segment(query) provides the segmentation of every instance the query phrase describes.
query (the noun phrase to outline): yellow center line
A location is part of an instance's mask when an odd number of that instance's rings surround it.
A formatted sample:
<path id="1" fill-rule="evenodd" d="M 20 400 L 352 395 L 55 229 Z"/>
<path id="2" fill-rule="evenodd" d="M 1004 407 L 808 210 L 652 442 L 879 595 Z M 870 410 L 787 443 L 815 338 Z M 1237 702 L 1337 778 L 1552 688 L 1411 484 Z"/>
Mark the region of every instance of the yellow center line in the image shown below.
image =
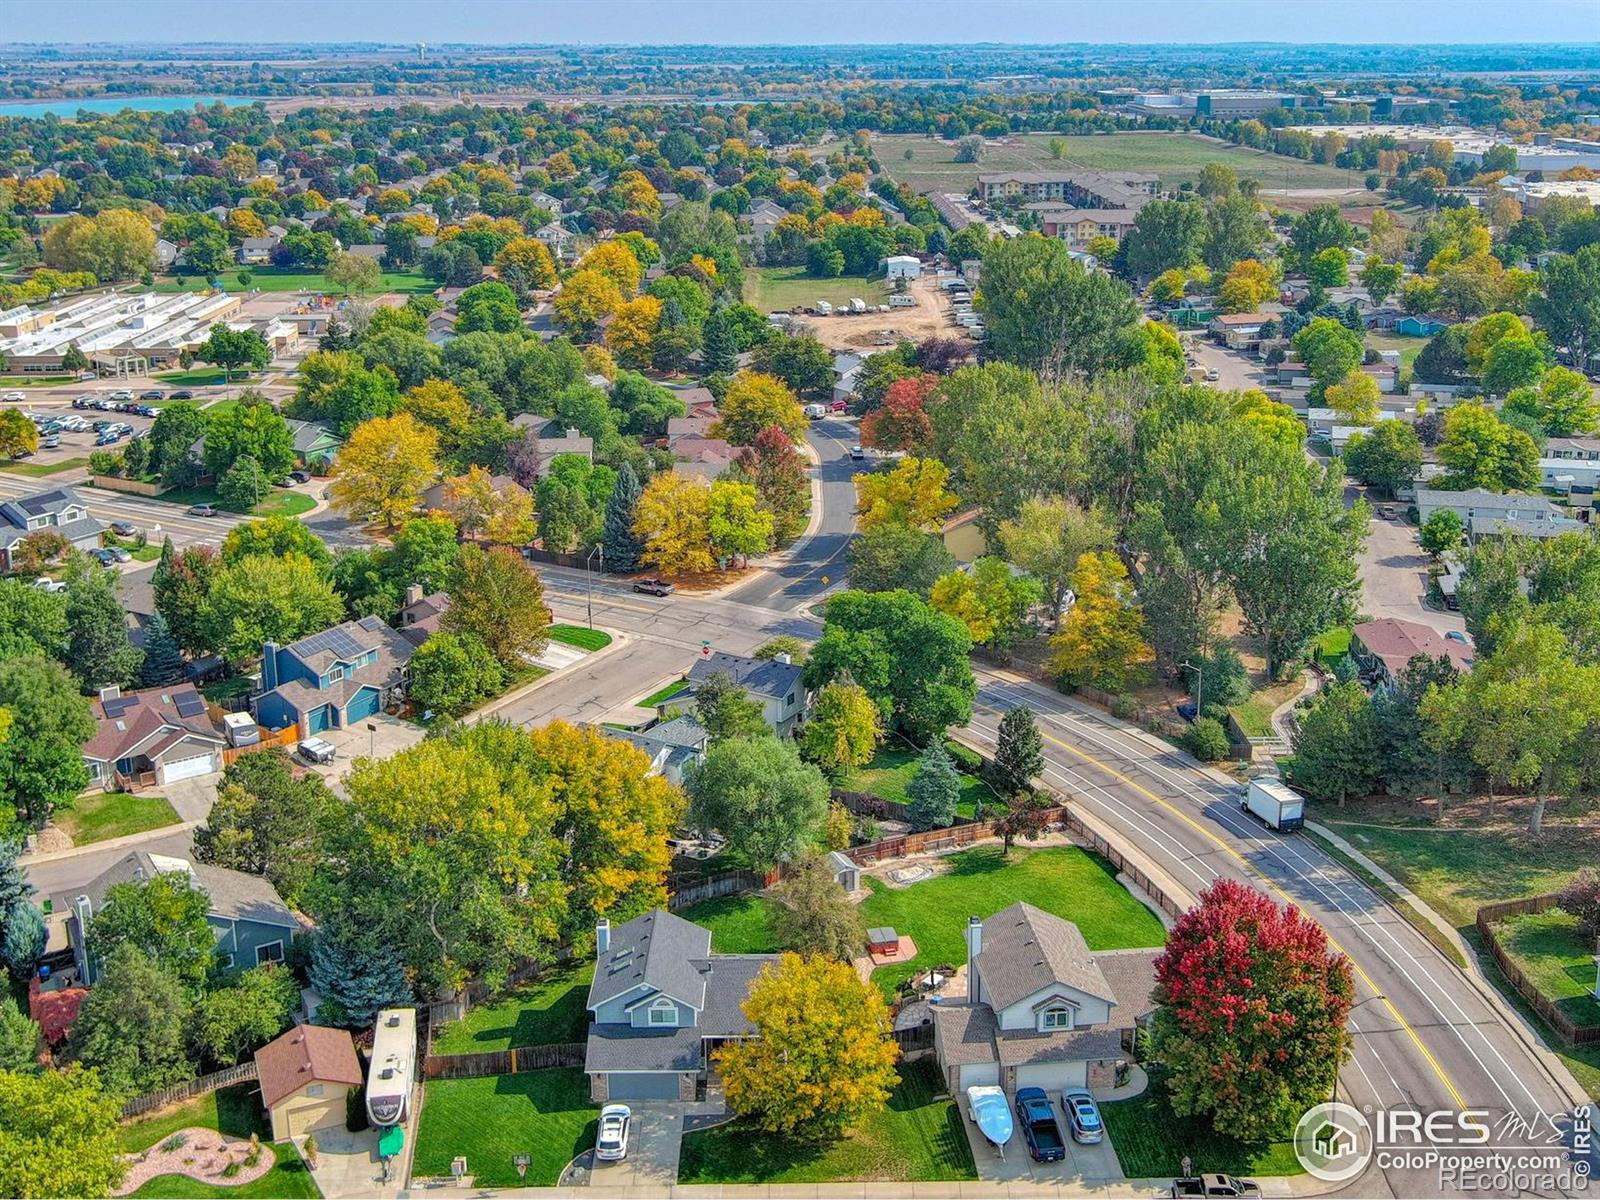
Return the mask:
<path id="1" fill-rule="evenodd" d="M 1246 871 L 1261 879 L 1289 905 L 1302 912 L 1296 901 L 1273 880 L 1219 837 L 1178 808 L 1107 763 L 1040 729 L 1043 738 L 1104 771 L 1149 799 L 1183 821 L 1238 862 Z M 1331 934 L 1324 930 L 1329 943 L 1346 958 L 1353 970 L 1405 1031 L 1453 1098 L 1459 1108 L 1466 1109 L 1466 1103 L 1440 1064 L 1388 997 Z M 996 710 L 986 708 L 982 710 L 994 714 Z"/>

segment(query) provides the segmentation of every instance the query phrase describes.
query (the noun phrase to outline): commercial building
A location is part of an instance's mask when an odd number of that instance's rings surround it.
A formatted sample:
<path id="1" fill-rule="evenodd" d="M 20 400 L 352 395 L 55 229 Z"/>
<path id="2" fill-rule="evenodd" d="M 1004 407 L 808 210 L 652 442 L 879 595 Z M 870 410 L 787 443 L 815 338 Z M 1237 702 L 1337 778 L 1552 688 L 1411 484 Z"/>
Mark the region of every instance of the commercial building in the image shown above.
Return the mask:
<path id="1" fill-rule="evenodd" d="M 179 355 L 204 343 L 213 324 L 236 324 L 243 302 L 237 295 L 188 293 L 170 295 L 101 293 L 41 306 L 22 305 L 0 313 L 0 353 L 13 372 L 50 374 L 62 372 L 65 353 L 74 345 L 101 373 L 142 374 L 151 369 L 176 365 Z"/>

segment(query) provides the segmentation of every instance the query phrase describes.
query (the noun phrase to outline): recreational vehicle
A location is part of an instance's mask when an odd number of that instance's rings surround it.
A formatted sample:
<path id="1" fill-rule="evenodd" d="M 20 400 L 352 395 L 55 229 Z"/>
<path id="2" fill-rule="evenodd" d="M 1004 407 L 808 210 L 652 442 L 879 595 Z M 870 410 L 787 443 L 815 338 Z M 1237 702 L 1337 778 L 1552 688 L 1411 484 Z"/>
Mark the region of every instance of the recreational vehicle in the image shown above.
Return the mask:
<path id="1" fill-rule="evenodd" d="M 407 1116 L 415 1079 L 416 1041 L 416 1012 L 409 1008 L 382 1009 L 377 1015 L 374 1041 L 367 1082 L 367 1110 L 371 1123 L 379 1128 L 403 1123 Z"/>

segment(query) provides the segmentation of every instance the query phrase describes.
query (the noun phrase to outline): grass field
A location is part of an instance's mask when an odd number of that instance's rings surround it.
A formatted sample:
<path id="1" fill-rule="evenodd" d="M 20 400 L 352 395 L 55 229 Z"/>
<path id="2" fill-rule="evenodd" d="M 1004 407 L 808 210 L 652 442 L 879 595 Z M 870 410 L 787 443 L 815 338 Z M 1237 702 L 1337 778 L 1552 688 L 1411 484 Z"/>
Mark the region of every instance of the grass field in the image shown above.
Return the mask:
<path id="1" fill-rule="evenodd" d="M 125 1152 L 138 1153 L 148 1149 L 175 1131 L 192 1125 L 212 1129 L 233 1136 L 247 1139 L 253 1132 L 265 1139 L 271 1135 L 258 1100 L 256 1084 L 246 1083 L 214 1092 L 167 1110 L 123 1124 L 118 1131 L 121 1147 Z"/>
<path id="2" fill-rule="evenodd" d="M 920 752 L 903 744 L 885 744 L 867 765 L 856 770 L 844 786 L 849 790 L 869 793 L 884 799 L 904 804 L 909 802 L 908 788 L 916 773 Z M 979 805 L 996 805 L 1000 801 L 988 784 L 976 776 L 962 772 L 958 776 L 960 783 L 960 796 L 957 807 L 958 816 L 973 818 Z"/>
<path id="3" fill-rule="evenodd" d="M 1234 145 L 1213 142 L 1189 133 L 1123 133 L 1066 137 L 1066 155 L 1058 161 L 1050 156 L 1050 142 L 1061 135 L 1041 134 L 1018 135 L 1016 146 L 986 146 L 980 163 L 956 163 L 954 144 L 920 135 L 875 135 L 872 142 L 881 167 L 895 180 L 919 192 L 936 191 L 968 192 L 979 175 L 1009 170 L 1093 170 L 1136 169 L 1156 172 L 1164 189 L 1177 189 L 1182 183 L 1196 180 L 1203 165 L 1216 161 L 1232 167 L 1240 177 L 1260 180 L 1263 189 L 1362 188 L 1364 178 L 1357 173 Z M 907 148 L 913 152 L 910 161 L 903 157 Z"/>
<path id="4" fill-rule="evenodd" d="M 763 312 L 783 311 L 798 307 L 812 307 L 821 299 L 836 306 L 858 297 L 868 304 L 887 303 L 889 288 L 885 277 L 845 276 L 827 279 L 809 277 L 804 267 L 773 267 L 748 270 L 745 275 L 745 300 Z"/>
<path id="5" fill-rule="evenodd" d="M 433 1039 L 433 1053 L 458 1054 L 581 1041 L 587 1035 L 588 1015 L 585 1004 L 593 970 L 593 962 L 554 968 L 486 1004 L 471 1009 L 463 1020 L 445 1025 Z"/>
<path id="6" fill-rule="evenodd" d="M 741 895 L 715 899 L 685 908 L 678 914 L 685 919 L 711 929 L 712 947 L 716 953 L 739 954 L 774 953 L 782 949 L 773 930 L 772 921 L 775 905 L 773 901 L 754 895 Z"/>
<path id="7" fill-rule="evenodd" d="M 1565 1015 L 1578 1024 L 1600 1024 L 1600 1004 L 1593 995 L 1596 971 L 1593 949 L 1580 933 L 1577 919 L 1564 912 L 1552 909 L 1542 913 L 1514 916 L 1498 924 L 1496 931 L 1502 946 L 1542 993 L 1555 1002 Z"/>
<path id="8" fill-rule="evenodd" d="M 1133 1179 L 1170 1177 L 1182 1174 L 1182 1158 L 1190 1156 L 1194 1172 L 1219 1172 L 1245 1176 L 1291 1176 L 1305 1173 L 1288 1141 L 1249 1145 L 1215 1131 L 1209 1122 L 1178 1117 L 1173 1112 L 1158 1075 L 1144 1094 L 1129 1100 L 1099 1105 L 1124 1175 Z"/>
<path id="9" fill-rule="evenodd" d="M 0 463 L 0 471 L 35 478 L 41 478 L 87 466 L 88 462 L 87 457 L 73 457 L 46 463 L 16 460 L 6 460 Z"/>
<path id="10" fill-rule="evenodd" d="M 678 1177 L 681 1184 L 827 1183 L 858 1180 L 893 1182 L 975 1180 L 975 1167 L 958 1108 L 950 1099 L 936 1099 L 944 1089 L 936 1064 L 926 1059 L 901 1065 L 902 1080 L 886 1106 L 845 1139 L 822 1143 L 799 1142 L 756 1131 L 739 1121 L 684 1137 Z"/>
<path id="11" fill-rule="evenodd" d="M 688 684 L 686 680 L 680 679 L 667 684 L 639 702 L 639 706 L 647 708 L 653 707 L 670 699 L 687 688 Z"/>
<path id="12" fill-rule="evenodd" d="M 1412 370 L 1416 358 L 1428 343 L 1429 339 L 1417 337 L 1406 337 L 1387 334 L 1367 333 L 1365 340 L 1366 346 L 1374 350 L 1399 350 L 1402 373 L 1409 374 Z"/>
<path id="13" fill-rule="evenodd" d="M 1284 702 L 1298 694 L 1301 687 L 1300 679 L 1296 678 L 1287 682 L 1260 689 L 1243 704 L 1230 709 L 1244 734 L 1248 737 L 1266 737 L 1272 734 L 1270 718 L 1273 711 Z"/>
<path id="14" fill-rule="evenodd" d="M 78 382 L 78 375 L 56 375 L 44 376 L 43 375 L 18 375 L 0 376 L 0 387 L 7 390 L 34 387 L 53 387 Z"/>
<path id="15" fill-rule="evenodd" d="M 342 290 L 330 287 L 320 271 L 287 270 L 270 267 L 250 268 L 251 279 L 248 285 L 240 286 L 236 271 L 229 271 L 219 277 L 224 290 L 236 292 L 254 290 L 269 292 L 307 292 L 333 294 L 346 294 Z M 412 293 L 426 293 L 434 291 L 439 285 L 419 272 L 383 272 L 377 285 L 370 294 L 375 295 L 389 292 Z M 179 282 L 176 276 L 165 275 L 157 277 L 153 291 L 161 292 L 205 291 L 210 287 L 205 278 L 187 275 Z"/>
<path id="16" fill-rule="evenodd" d="M 312 496 L 291 490 L 274 488 L 266 498 L 252 510 L 252 516 L 263 517 L 279 515 L 292 517 L 301 515 L 315 507 L 316 501 Z M 161 494 L 160 499 L 164 502 L 186 506 L 202 503 L 212 504 L 220 509 L 221 504 L 215 487 L 193 487 L 170 490 Z"/>
<path id="17" fill-rule="evenodd" d="M 587 1077 L 578 1069 L 559 1069 L 489 1077 L 429 1081 L 417 1135 L 413 1175 L 449 1177 L 452 1158 L 464 1154 L 478 1188 L 512 1188 L 522 1186 L 555 1186 L 566 1163 L 593 1145 L 599 1110 L 590 1102 Z M 519 1180 L 513 1159 L 519 1152 L 532 1156 L 525 1180 Z"/>
<path id="18" fill-rule="evenodd" d="M 191 369 L 157 373 L 154 378 L 177 389 L 226 384 L 228 381 L 220 368 L 212 367 L 200 367 Z M 248 382 L 247 373 L 242 373 L 231 381 L 235 383 Z"/>
<path id="19" fill-rule="evenodd" d="M 1116 880 L 1114 867 L 1103 858 L 1073 847 L 1014 849 L 1008 860 L 997 846 L 983 846 L 948 857 L 949 871 L 908 888 L 893 888 L 871 877 L 865 879 L 873 893 L 860 907 L 867 926 L 890 926 L 914 939 L 919 953 L 904 962 L 878 969 L 872 978 L 891 996 L 900 982 L 934 966 L 960 964 L 965 958 L 964 930 L 969 915 L 987 917 L 1019 900 L 1077 923 L 1091 951 L 1161 946 L 1166 936 L 1160 921 Z"/>
<path id="20" fill-rule="evenodd" d="M 251 1183 L 239 1186 L 215 1185 L 204 1183 L 182 1175 L 161 1176 L 148 1181 L 129 1195 L 142 1198 L 149 1197 L 161 1200 L 206 1200 L 213 1198 L 240 1198 L 244 1200 L 297 1200 L 322 1196 L 310 1171 L 300 1160 L 292 1143 L 274 1145 L 277 1162 L 271 1171 Z"/>
<path id="21" fill-rule="evenodd" d="M 57 827 L 71 837 L 75 847 L 142 832 L 178 823 L 180 818 L 165 797 L 124 793 L 104 792 L 76 798 L 71 808 L 58 810 L 55 820 Z"/>
<path id="22" fill-rule="evenodd" d="M 551 640 L 591 652 L 602 649 L 612 642 L 611 635 L 603 631 L 575 625 L 557 624 L 549 627 L 547 632 Z"/>

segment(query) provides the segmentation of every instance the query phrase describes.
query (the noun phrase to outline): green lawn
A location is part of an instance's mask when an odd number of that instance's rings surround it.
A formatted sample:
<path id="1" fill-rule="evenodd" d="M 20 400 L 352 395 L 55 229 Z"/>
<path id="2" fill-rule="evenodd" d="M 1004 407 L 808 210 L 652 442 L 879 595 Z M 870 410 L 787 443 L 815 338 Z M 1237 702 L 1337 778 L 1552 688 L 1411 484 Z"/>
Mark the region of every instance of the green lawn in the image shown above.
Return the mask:
<path id="1" fill-rule="evenodd" d="M 1159 920 L 1118 882 L 1109 861 L 1077 848 L 1014 849 L 1007 860 L 998 846 L 982 846 L 950 856 L 948 872 L 907 888 L 892 888 L 876 879 L 865 877 L 873 893 L 860 907 L 867 926 L 890 926 L 914 939 L 919 953 L 905 962 L 877 969 L 873 977 L 890 996 L 901 982 L 934 966 L 960 964 L 965 958 L 964 930 L 969 916 L 986 917 L 1020 900 L 1077 923 L 1091 951 L 1164 945 L 1165 931 Z"/>
<path id="2" fill-rule="evenodd" d="M 1593 995 L 1596 973 L 1593 948 L 1580 934 L 1577 919 L 1564 912 L 1552 909 L 1541 913 L 1515 916 L 1497 924 L 1496 931 L 1502 946 L 1542 993 L 1556 1003 L 1563 1013 L 1577 1024 L 1600 1024 L 1600 1004 Z"/>
<path id="3" fill-rule="evenodd" d="M 249 695 L 252 689 L 252 681 L 248 675 L 238 675 L 233 677 L 204 684 L 200 689 L 203 696 L 212 703 L 220 705 L 228 700 Z"/>
<path id="4" fill-rule="evenodd" d="M 680 1184 L 827 1183 L 858 1180 L 885 1181 L 955 1181 L 976 1179 L 975 1167 L 957 1106 L 950 1099 L 934 1099 L 945 1090 L 937 1068 L 930 1058 L 901 1065 L 902 1079 L 885 1108 L 844 1139 L 818 1144 L 790 1140 L 735 1122 L 683 1138 L 678 1180 Z"/>
<path id="5" fill-rule="evenodd" d="M 149 1149 L 175 1131 L 192 1126 L 215 1129 L 222 1133 L 247 1139 L 253 1132 L 265 1139 L 270 1136 L 255 1084 L 247 1083 L 219 1090 L 156 1114 L 124 1123 L 119 1130 L 121 1147 L 125 1152 L 136 1153 Z"/>
<path id="6" fill-rule="evenodd" d="M 1215 142 L 1187 133 L 1121 133 L 1065 137 L 1065 155 L 1059 160 L 1051 157 L 1050 142 L 1062 135 L 1046 134 L 1018 135 L 1016 146 L 986 146 L 979 163 L 956 163 L 956 144 L 916 134 L 873 135 L 873 147 L 884 172 L 922 193 L 930 190 L 966 192 L 976 183 L 978 175 L 1013 170 L 1144 170 L 1156 172 L 1164 189 L 1174 190 L 1185 181 L 1194 181 L 1205 164 L 1216 161 L 1232 167 L 1241 179 L 1254 178 L 1265 189 L 1363 186 L 1362 174 L 1235 145 Z M 903 156 L 906 149 L 913 151 L 910 161 Z"/>
<path id="7" fill-rule="evenodd" d="M 587 651 L 597 651 L 609 645 L 612 640 L 611 635 L 601 630 L 590 629 L 583 626 L 557 624 L 549 626 L 547 633 L 552 640 Z"/>
<path id="8" fill-rule="evenodd" d="M 271 267 L 250 267 L 251 282 L 243 287 L 239 284 L 236 271 L 228 271 L 218 278 L 224 290 L 235 292 L 258 289 L 267 292 L 308 292 L 334 294 L 345 294 L 342 289 L 331 288 L 319 271 L 290 270 Z M 418 272 L 383 272 L 378 284 L 370 294 L 375 295 L 388 292 L 415 293 L 430 293 L 438 287 L 437 283 Z M 174 276 L 158 276 L 153 291 L 160 292 L 203 291 L 210 287 L 204 277 L 185 275 L 181 284 Z"/>
<path id="9" fill-rule="evenodd" d="M 589 1018 L 585 1005 L 594 963 L 586 962 L 551 969 L 487 1003 L 471 1008 L 463 1020 L 445 1025 L 434 1038 L 432 1049 L 435 1054 L 460 1054 L 580 1041 L 586 1037 Z"/>
<path id="10" fill-rule="evenodd" d="M 1365 343 L 1368 348 L 1375 350 L 1398 350 L 1400 355 L 1402 374 L 1410 374 L 1415 360 L 1422 350 L 1428 343 L 1429 339 L 1421 337 L 1411 337 L 1370 332 L 1365 336 Z"/>
<path id="11" fill-rule="evenodd" d="M 886 800 L 903 804 L 909 803 L 908 788 L 916 773 L 920 751 L 902 743 L 886 743 L 879 750 L 871 762 L 855 771 L 844 787 L 848 790 L 870 793 Z M 958 816 L 973 818 L 980 805 L 991 806 L 998 804 L 1000 799 L 986 783 L 976 775 L 960 772 L 960 797 L 957 807 Z"/>
<path id="12" fill-rule="evenodd" d="M 133 1197 L 149 1197 L 161 1200 L 185 1200 L 205 1198 L 242 1198 L 246 1200 L 299 1200 L 303 1198 L 319 1198 L 321 1194 L 310 1171 L 299 1158 L 295 1148 L 290 1142 L 274 1145 L 277 1161 L 272 1170 L 257 1180 L 241 1186 L 216 1185 L 204 1183 L 183 1175 L 160 1176 L 150 1180 L 132 1193 Z"/>
<path id="13" fill-rule="evenodd" d="M 851 298 L 859 298 L 869 305 L 887 303 L 889 292 L 886 277 L 846 276 L 824 279 L 810 277 L 803 266 L 748 269 L 745 275 L 745 300 L 763 312 L 782 311 L 797 307 L 812 307 L 820 299 L 836 306 L 847 303 Z"/>
<path id="14" fill-rule="evenodd" d="M 40 478 L 88 466 L 88 457 L 70 457 L 52 462 L 36 462 L 16 460 L 7 460 L 0 463 L 0 471 L 36 478 Z"/>
<path id="15" fill-rule="evenodd" d="M 315 507 L 316 501 L 314 497 L 301 492 L 274 488 L 268 496 L 252 510 L 251 515 L 261 517 L 280 515 L 292 517 L 301 515 Z M 159 499 L 165 502 L 186 506 L 202 503 L 212 504 L 220 509 L 221 505 L 215 487 L 196 487 L 172 489 L 162 493 Z"/>
<path id="16" fill-rule="evenodd" d="M 1134 1099 L 1101 1104 L 1100 1108 L 1124 1174 L 1131 1179 L 1170 1177 L 1182 1174 L 1182 1158 L 1190 1156 L 1194 1172 L 1222 1172 L 1246 1177 L 1303 1175 L 1304 1171 L 1288 1141 L 1249 1145 L 1217 1132 L 1209 1122 L 1175 1116 L 1157 1072 L 1149 1089 Z"/>
<path id="17" fill-rule="evenodd" d="M 55 375 L 45 376 L 28 374 L 20 375 L 0 376 L 0 388 L 8 389 L 18 389 L 32 387 L 53 387 L 78 382 L 78 375 Z"/>
<path id="18" fill-rule="evenodd" d="M 152 562 L 159 559 L 162 550 L 158 544 L 147 542 L 141 547 L 136 538 L 124 538 L 109 533 L 105 535 L 106 545 L 119 547 L 128 551 L 135 561 L 144 562 Z"/>
<path id="19" fill-rule="evenodd" d="M 229 382 L 222 369 L 215 367 L 197 367 L 189 369 L 157 373 L 152 377 L 176 388 L 189 388 L 223 384 Z M 242 375 L 234 378 L 233 382 L 242 382 L 246 377 Z"/>
<path id="20" fill-rule="evenodd" d="M 1301 682 L 1297 679 L 1263 688 L 1256 692 L 1244 703 L 1230 709 L 1246 737 L 1268 737 L 1272 735 L 1270 716 L 1279 706 L 1299 693 Z"/>
<path id="21" fill-rule="evenodd" d="M 679 679 L 666 685 L 639 702 L 640 707 L 651 708 L 663 703 L 687 688 L 688 684 L 687 680 Z"/>
<path id="22" fill-rule="evenodd" d="M 560 1069 L 478 1078 L 433 1081 L 426 1084 L 412 1175 L 449 1177 L 452 1158 L 463 1154 L 477 1187 L 555 1186 L 567 1162 L 594 1145 L 598 1111 L 590 1100 L 587 1077 L 579 1069 Z M 513 1159 L 519 1152 L 532 1156 L 525 1180 L 519 1181 Z"/>
<path id="23" fill-rule="evenodd" d="M 125 793 L 103 792 L 78 797 L 69 808 L 56 810 L 55 824 L 79 846 L 142 832 L 178 823 L 180 818 L 168 801 L 162 796 Z"/>
<path id="24" fill-rule="evenodd" d="M 754 895 L 740 895 L 720 898 L 689 906 L 678 913 L 682 918 L 711 929 L 713 950 L 718 953 L 739 954 L 775 953 L 782 949 L 773 930 L 772 921 L 775 905 L 773 901 Z"/>

